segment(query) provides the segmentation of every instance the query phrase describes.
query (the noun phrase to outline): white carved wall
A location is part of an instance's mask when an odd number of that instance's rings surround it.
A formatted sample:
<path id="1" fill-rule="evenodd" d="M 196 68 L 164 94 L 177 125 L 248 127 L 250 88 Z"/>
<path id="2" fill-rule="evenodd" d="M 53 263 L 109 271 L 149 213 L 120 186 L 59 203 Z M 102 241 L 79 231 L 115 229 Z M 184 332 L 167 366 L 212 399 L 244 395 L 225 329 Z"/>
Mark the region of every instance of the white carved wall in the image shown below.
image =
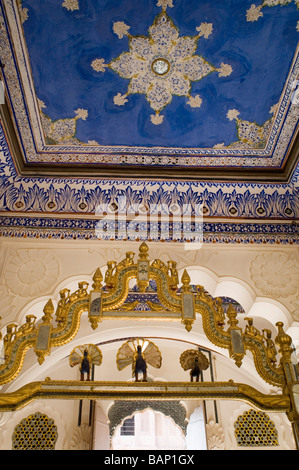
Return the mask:
<path id="1" fill-rule="evenodd" d="M 148 242 L 150 259 L 158 258 L 164 261 L 177 260 L 180 277 L 186 267 L 192 282 L 203 285 L 212 296 L 226 296 L 237 300 L 245 310 L 245 314 L 239 315 L 240 325 L 244 325 L 244 317 L 253 315 L 255 326 L 260 329 L 269 328 L 274 332 L 276 321 L 283 321 L 287 333 L 291 335 L 298 354 L 299 342 L 299 310 L 298 297 L 299 275 L 298 263 L 299 259 L 298 249 L 294 246 L 268 245 L 226 245 L 218 244 L 204 245 L 200 251 L 186 251 L 183 244 Z M 79 371 L 69 367 L 68 356 L 75 346 L 86 342 L 99 344 L 103 354 L 103 363 L 96 371 L 96 380 L 131 380 L 130 371 L 118 371 L 115 362 L 116 353 L 121 344 L 120 339 L 134 335 L 152 337 L 162 352 L 162 366 L 159 370 L 149 369 L 150 380 L 189 380 L 177 361 L 180 353 L 197 344 L 213 350 L 215 380 L 232 380 L 250 384 L 266 394 L 274 390 L 257 375 L 249 354 L 244 359 L 242 367 L 238 369 L 228 356 L 227 351 L 216 347 L 207 340 L 202 329 L 199 317 L 189 334 L 180 323 L 147 321 L 103 321 L 96 330 L 92 330 L 87 318 L 83 315 L 78 335 L 70 344 L 54 349 L 42 365 L 38 365 L 34 351 L 28 351 L 21 374 L 11 383 L 4 386 L 1 391 L 12 391 L 32 380 L 57 379 L 79 379 Z M 5 332 L 8 322 L 23 323 L 27 314 L 31 313 L 40 318 L 43 314 L 42 309 L 50 297 L 56 305 L 61 288 L 68 287 L 72 291 L 77 289 L 78 282 L 83 280 L 92 283 L 92 276 L 98 266 L 105 272 L 107 260 L 119 261 L 124 258 L 126 251 L 134 251 L 137 257 L 140 242 L 119 243 L 114 241 L 104 242 L 22 240 L 2 239 L 0 246 L 0 288 L 1 332 Z M 59 441 L 56 448 L 76 448 L 78 440 L 85 443 L 89 431 L 85 428 L 77 429 L 77 411 L 78 403 L 70 401 L 45 401 L 39 400 L 14 413 L 2 414 L 0 418 L 0 448 L 10 448 L 13 429 L 23 417 L 32 414 L 33 410 L 46 411 L 55 421 L 60 431 Z M 215 421 L 213 406 L 209 403 L 207 407 L 207 437 L 211 448 L 235 449 L 236 445 L 233 433 L 233 422 L 247 405 L 241 402 L 217 402 L 219 422 Z M 273 417 L 279 433 L 280 445 L 286 449 L 295 448 L 290 425 L 284 415 L 278 415 Z M 189 419 L 197 404 L 190 402 L 187 406 Z M 111 403 L 102 401 L 101 405 L 105 413 Z"/>

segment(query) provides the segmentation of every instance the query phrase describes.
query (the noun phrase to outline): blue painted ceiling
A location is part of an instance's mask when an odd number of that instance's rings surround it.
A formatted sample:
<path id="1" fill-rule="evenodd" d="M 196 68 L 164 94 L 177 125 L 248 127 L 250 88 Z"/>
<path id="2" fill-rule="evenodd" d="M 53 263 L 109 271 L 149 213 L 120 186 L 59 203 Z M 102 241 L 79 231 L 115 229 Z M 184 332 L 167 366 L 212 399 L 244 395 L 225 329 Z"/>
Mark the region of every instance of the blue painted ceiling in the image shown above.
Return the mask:
<path id="1" fill-rule="evenodd" d="M 213 179 L 213 169 L 225 169 L 225 178 L 230 178 L 229 170 L 261 170 L 257 178 L 266 170 L 284 172 L 283 181 L 289 179 L 296 164 L 295 142 L 298 134 L 299 32 L 299 11 L 296 0 L 260 0 L 254 4 L 249 0 L 103 0 L 21 0 L 4 0 L 0 5 L 0 32 L 2 75 L 13 126 L 23 159 L 20 165 L 38 171 L 46 166 L 49 175 L 53 164 L 60 168 L 81 166 L 99 169 L 100 174 L 110 176 L 108 169 L 112 168 L 119 177 L 123 176 L 116 167 L 131 171 L 133 177 L 138 166 L 138 176 L 147 176 L 147 169 L 155 179 L 161 175 L 155 169 L 176 170 L 175 178 L 193 178 L 193 170 L 205 169 Z"/>
<path id="2" fill-rule="evenodd" d="M 295 0 L 259 0 L 254 7 L 251 0 L 98 0 L 3 0 L 0 4 L 0 56 L 7 103 L 13 126 L 0 107 L 0 211 L 10 217 L 0 216 L 0 231 L 6 236 L 34 236 L 44 226 L 44 237 L 72 236 L 79 226 L 81 238 L 95 237 L 93 217 L 70 219 L 70 214 L 94 214 L 98 204 L 115 204 L 119 196 L 125 196 L 129 208 L 134 204 L 198 205 L 203 204 L 205 218 L 217 220 L 205 227 L 208 242 L 257 243 L 293 243 L 298 215 L 298 181 L 299 167 L 286 178 L 278 181 L 260 175 L 254 180 L 248 170 L 254 169 L 282 170 L 293 148 L 298 127 L 299 33 L 299 14 Z M 162 66 L 170 67 L 161 77 L 154 70 L 155 59 L 162 59 Z M 17 162 L 16 141 L 20 144 L 26 172 Z M 232 171 L 241 169 L 242 177 L 221 178 L 225 170 Z M 212 177 L 204 179 L 193 169 L 211 169 Z M 109 166 L 120 169 L 115 177 L 104 173 Z M 176 86 L 182 93 L 173 92 L 167 95 L 167 88 Z M 168 178 L 168 170 L 175 167 L 179 171 Z M 220 169 L 220 177 L 214 178 L 214 168 Z M 233 218 L 232 225 L 217 222 Z M 190 178 L 180 170 L 190 169 Z M 12 126 L 17 138 L 11 140 Z M 26 217 L 18 217 L 15 213 L 26 213 Z M 85 167 L 92 168 L 86 177 Z"/>
<path id="3" fill-rule="evenodd" d="M 229 145 L 238 140 L 236 121 L 227 118 L 228 111 L 235 108 L 241 118 L 261 126 L 271 117 L 270 109 L 278 103 L 294 57 L 298 40 L 297 22 L 299 17 L 295 2 L 280 6 L 263 8 L 262 15 L 255 21 L 247 21 L 247 13 L 252 4 L 252 0 L 187 0 L 173 0 L 173 6 L 165 11 L 179 31 L 179 36 L 196 37 L 198 26 L 203 23 L 212 24 L 212 32 L 207 38 L 200 36 L 195 53 L 217 68 L 223 63 L 231 65 L 231 75 L 220 77 L 218 73 L 211 73 L 200 80 L 191 82 L 191 96 L 200 95 L 202 102 L 200 108 L 188 106 L 186 97 L 172 95 L 172 100 L 163 110 L 164 121 L 159 125 L 154 125 L 149 118 L 153 112 L 144 94 L 137 93 L 128 95 L 126 104 L 120 107 L 114 104 L 113 98 L 117 93 L 126 94 L 129 81 L 108 67 L 102 73 L 92 69 L 91 62 L 100 57 L 108 64 L 125 52 L 129 52 L 129 38 L 125 35 L 121 38 L 112 30 L 115 22 L 123 22 L 130 27 L 129 32 L 132 36 L 148 36 L 150 27 L 162 10 L 155 0 L 94 0 L 78 1 L 78 10 L 63 6 L 62 0 L 50 0 L 46 1 L 24 0 L 21 7 L 27 10 L 27 18 L 23 25 L 37 98 L 45 104 L 43 111 L 52 121 L 74 117 L 74 111 L 79 108 L 89 111 L 87 118 L 77 120 L 76 138 L 81 142 L 95 141 L 101 145 L 130 146 L 194 147 L 211 148 L 218 144 Z"/>

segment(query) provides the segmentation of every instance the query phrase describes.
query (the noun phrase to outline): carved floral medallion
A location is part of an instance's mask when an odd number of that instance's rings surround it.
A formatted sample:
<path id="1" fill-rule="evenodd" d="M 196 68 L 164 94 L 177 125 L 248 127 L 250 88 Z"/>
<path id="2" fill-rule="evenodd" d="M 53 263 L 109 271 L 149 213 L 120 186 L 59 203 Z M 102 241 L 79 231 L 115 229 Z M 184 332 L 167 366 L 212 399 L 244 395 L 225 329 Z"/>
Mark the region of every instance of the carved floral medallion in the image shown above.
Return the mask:
<path id="1" fill-rule="evenodd" d="M 47 293 L 49 288 L 56 282 L 59 272 L 59 261 L 49 252 L 41 252 L 38 250 L 18 250 L 9 260 L 5 268 L 4 277 L 6 285 L 11 292 L 20 296 L 25 297 Z"/>
<path id="2" fill-rule="evenodd" d="M 298 266 L 294 260 L 284 253 L 264 253 L 266 254 L 259 255 L 252 261 L 250 270 L 252 279 L 257 287 L 259 287 L 264 294 L 272 296 L 276 298 L 280 297 L 284 298 L 297 293 L 298 292 L 299 272 Z"/>

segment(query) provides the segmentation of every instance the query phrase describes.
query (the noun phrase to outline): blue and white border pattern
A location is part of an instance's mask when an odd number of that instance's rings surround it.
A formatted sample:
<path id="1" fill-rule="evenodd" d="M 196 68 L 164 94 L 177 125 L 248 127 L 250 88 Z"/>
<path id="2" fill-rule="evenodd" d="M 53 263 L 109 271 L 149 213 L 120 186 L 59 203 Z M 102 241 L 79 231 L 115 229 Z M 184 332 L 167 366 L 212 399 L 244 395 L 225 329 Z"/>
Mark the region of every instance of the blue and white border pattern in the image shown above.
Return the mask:
<path id="1" fill-rule="evenodd" d="M 107 236 L 99 237 L 96 228 L 97 220 L 91 219 L 44 217 L 12 216 L 11 214 L 8 216 L 0 216 L 0 237 L 12 237 L 16 239 L 41 239 L 64 240 L 84 240 L 88 241 L 101 240 L 110 240 L 123 241 L 124 239 L 119 240 L 117 236 Z M 267 222 L 259 223 L 214 222 L 211 221 L 203 223 L 203 243 L 217 243 L 242 244 L 249 245 L 253 244 L 282 245 L 291 245 L 299 243 L 298 228 L 295 224 L 289 223 L 271 223 Z M 139 238 L 136 234 L 135 238 L 130 237 L 126 238 L 131 241 L 157 241 L 181 243 L 186 241 L 183 239 L 177 241 L 170 238 L 160 238 L 153 240 L 147 237 Z M 192 241 L 189 246 L 192 250 Z"/>
<path id="2" fill-rule="evenodd" d="M 129 180 L 117 180 L 47 178 L 22 178 L 16 173 L 3 130 L 0 124 L 0 234 L 4 237 L 17 237 L 67 239 L 98 239 L 95 229 L 97 219 L 96 214 L 97 206 L 107 207 L 116 202 L 120 196 L 126 198 L 127 209 L 154 204 L 170 206 L 175 203 L 181 210 L 186 203 L 193 208 L 197 205 L 203 205 L 203 228 L 204 242 L 243 243 L 297 243 L 298 235 L 298 227 L 295 223 L 299 213 L 298 196 L 299 165 L 295 171 L 289 184 L 269 184 L 229 183 Z"/>
<path id="3" fill-rule="evenodd" d="M 253 244 L 289 245 L 298 244 L 299 241 L 298 236 L 295 232 L 291 233 L 277 233 L 277 226 L 268 224 L 267 228 L 268 232 L 264 233 L 255 233 L 250 224 L 244 225 L 241 233 L 233 230 L 227 230 L 228 226 L 231 228 L 228 224 L 215 224 L 211 223 L 207 225 L 212 229 L 209 233 L 204 226 L 203 239 L 203 243 Z M 0 237 L 12 237 L 16 239 L 42 239 L 65 240 L 82 240 L 89 241 L 102 239 L 107 241 L 107 238 L 99 238 L 96 234 L 96 230 L 77 228 L 78 222 L 64 221 L 64 225 L 74 225 L 74 228 L 67 227 L 59 228 L 43 228 L 44 220 L 38 219 L 37 227 L 31 227 L 17 226 L 18 222 L 23 223 L 25 218 L 14 218 L 14 226 L 6 226 L 5 219 L 0 217 Z M 135 241 L 143 240 L 150 241 L 146 238 L 140 239 L 136 236 Z M 56 220 L 53 224 L 62 225 L 60 220 Z M 162 240 L 165 242 L 175 242 L 170 239 Z M 282 232 L 286 227 L 280 226 Z M 116 238 L 109 238 L 109 240 L 119 240 Z M 52 225 L 48 220 L 46 225 Z M 190 243 L 190 249 L 192 249 L 192 243 Z M 158 239 L 153 241 L 162 241 Z M 128 238 L 132 241 L 134 239 Z M 182 239 L 179 243 L 184 241 Z"/>
<path id="4" fill-rule="evenodd" d="M 285 184 L 194 182 L 111 179 L 107 180 L 79 178 L 33 178 L 19 177 L 16 171 L 3 130 L 0 124 L 0 210 L 5 211 L 55 213 L 63 214 L 67 213 L 94 214 L 98 205 L 115 203 L 120 196 L 126 197 L 127 206 L 159 204 L 177 204 L 182 208 L 184 204 L 197 205 L 203 205 L 203 216 L 208 217 L 218 217 L 246 219 L 280 219 L 292 221 L 297 218 L 299 213 L 298 200 L 299 189 L 298 185 L 299 167 L 294 172 L 290 183 Z"/>

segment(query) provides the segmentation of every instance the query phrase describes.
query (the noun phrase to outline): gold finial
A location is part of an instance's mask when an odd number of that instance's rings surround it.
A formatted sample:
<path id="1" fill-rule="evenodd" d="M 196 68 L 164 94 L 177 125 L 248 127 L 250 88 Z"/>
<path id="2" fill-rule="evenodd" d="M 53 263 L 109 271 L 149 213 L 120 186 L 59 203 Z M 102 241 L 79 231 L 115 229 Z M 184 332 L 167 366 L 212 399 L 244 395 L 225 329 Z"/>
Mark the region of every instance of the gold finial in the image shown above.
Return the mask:
<path id="1" fill-rule="evenodd" d="M 183 284 L 182 288 L 182 292 L 189 292 L 191 288 L 190 287 L 190 282 L 191 280 L 189 275 L 185 269 L 181 278 L 182 284 Z"/>
<path id="2" fill-rule="evenodd" d="M 100 268 L 97 268 L 93 277 L 93 279 L 94 283 L 92 285 L 93 289 L 97 291 L 101 290 L 102 289 L 102 285 L 103 277 Z"/>
<path id="3" fill-rule="evenodd" d="M 53 303 L 51 299 L 49 299 L 44 308 L 43 311 L 45 315 L 42 318 L 42 319 L 45 324 L 49 324 L 50 323 L 52 319 L 52 315 L 54 314 L 54 308 Z"/>
<path id="4" fill-rule="evenodd" d="M 148 257 L 148 253 L 149 249 L 146 243 L 144 242 L 140 245 L 139 250 L 139 258 L 142 260 L 146 260 Z"/>
<path id="5" fill-rule="evenodd" d="M 278 334 L 276 338 L 275 337 L 275 342 L 279 347 L 279 353 L 280 353 L 282 357 L 281 361 L 284 362 L 291 362 L 291 357 L 293 350 L 291 346 L 292 342 L 292 338 L 287 334 L 285 332 L 283 328 L 283 323 L 281 322 L 277 322 L 276 325 L 278 329 Z"/>

